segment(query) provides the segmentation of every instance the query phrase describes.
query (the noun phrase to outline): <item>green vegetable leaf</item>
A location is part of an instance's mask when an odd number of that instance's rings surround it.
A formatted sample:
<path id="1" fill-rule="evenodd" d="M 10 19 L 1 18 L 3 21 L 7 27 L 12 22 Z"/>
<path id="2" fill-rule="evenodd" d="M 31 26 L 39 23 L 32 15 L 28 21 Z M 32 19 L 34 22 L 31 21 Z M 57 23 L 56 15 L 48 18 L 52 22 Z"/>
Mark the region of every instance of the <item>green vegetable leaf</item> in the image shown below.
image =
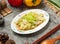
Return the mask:
<path id="1" fill-rule="evenodd" d="M 59 8 L 60 8 L 60 0 L 47 0 L 55 6 Z"/>

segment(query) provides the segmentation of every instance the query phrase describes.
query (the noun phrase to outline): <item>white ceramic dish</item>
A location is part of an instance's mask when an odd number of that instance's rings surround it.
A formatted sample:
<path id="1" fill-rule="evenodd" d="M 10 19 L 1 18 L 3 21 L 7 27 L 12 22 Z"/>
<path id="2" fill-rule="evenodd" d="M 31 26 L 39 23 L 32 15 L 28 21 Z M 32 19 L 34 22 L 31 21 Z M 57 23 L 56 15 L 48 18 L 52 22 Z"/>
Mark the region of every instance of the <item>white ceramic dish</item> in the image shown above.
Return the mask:
<path id="1" fill-rule="evenodd" d="M 40 30 L 47 25 L 47 24 L 49 20 L 49 15 L 46 11 L 39 9 L 29 9 L 31 10 L 27 10 L 21 13 L 14 18 L 11 23 L 11 27 L 13 31 L 19 34 L 30 34 L 36 32 Z M 44 14 L 44 16 L 46 20 L 41 24 L 35 28 L 31 30 L 23 31 L 18 31 L 18 30 L 14 22 L 16 22 L 16 21 L 27 13 L 30 12 L 31 11 L 35 12 L 39 14 L 40 13 Z"/>

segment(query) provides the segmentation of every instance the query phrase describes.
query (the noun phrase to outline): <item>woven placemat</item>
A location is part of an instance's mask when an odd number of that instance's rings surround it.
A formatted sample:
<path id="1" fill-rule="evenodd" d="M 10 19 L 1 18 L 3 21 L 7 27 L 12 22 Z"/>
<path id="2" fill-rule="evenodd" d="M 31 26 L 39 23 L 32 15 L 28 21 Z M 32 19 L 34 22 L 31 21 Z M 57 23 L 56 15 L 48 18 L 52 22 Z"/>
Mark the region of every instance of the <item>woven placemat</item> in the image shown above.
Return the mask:
<path id="1" fill-rule="evenodd" d="M 6 16 L 12 12 L 12 10 L 11 9 L 7 7 L 7 8 L 2 9 L 0 13 L 2 16 Z"/>
<path id="2" fill-rule="evenodd" d="M 48 0 L 44 0 L 43 3 L 45 4 L 54 11 L 57 15 L 58 16 L 60 17 L 60 10 L 59 10 L 53 5 L 48 2 Z"/>

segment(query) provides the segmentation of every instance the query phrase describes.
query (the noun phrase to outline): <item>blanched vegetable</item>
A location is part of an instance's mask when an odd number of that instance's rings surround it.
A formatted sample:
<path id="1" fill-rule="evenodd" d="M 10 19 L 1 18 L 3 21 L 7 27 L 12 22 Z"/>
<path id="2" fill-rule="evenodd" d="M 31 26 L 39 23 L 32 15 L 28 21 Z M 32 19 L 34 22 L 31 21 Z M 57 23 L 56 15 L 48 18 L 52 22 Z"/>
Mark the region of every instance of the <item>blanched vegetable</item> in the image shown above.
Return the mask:
<path id="1" fill-rule="evenodd" d="M 44 15 L 42 14 L 40 14 L 40 15 L 34 12 L 30 12 L 26 14 L 22 17 L 22 18 L 18 20 L 16 24 L 19 30 L 29 30 L 34 28 L 37 27 L 37 26 L 45 21 Z"/>

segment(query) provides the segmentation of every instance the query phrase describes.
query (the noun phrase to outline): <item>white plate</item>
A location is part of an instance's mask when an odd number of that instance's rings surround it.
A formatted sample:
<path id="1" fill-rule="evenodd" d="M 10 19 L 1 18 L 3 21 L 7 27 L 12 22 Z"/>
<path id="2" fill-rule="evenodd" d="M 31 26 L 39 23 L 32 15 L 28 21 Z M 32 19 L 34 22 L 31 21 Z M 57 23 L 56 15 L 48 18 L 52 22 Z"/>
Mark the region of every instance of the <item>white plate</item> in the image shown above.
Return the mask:
<path id="1" fill-rule="evenodd" d="M 19 34 L 30 34 L 36 32 L 40 30 L 47 25 L 47 24 L 49 20 L 49 15 L 46 11 L 39 9 L 29 9 L 31 10 L 27 10 L 21 13 L 14 18 L 11 23 L 11 27 L 13 31 Z M 16 26 L 14 22 L 16 22 L 16 21 L 27 13 L 30 12 L 31 11 L 35 12 L 39 14 L 40 13 L 44 14 L 44 16 L 46 20 L 41 24 L 35 28 L 31 30 L 23 31 L 18 31 L 18 28 L 17 30 Z"/>

